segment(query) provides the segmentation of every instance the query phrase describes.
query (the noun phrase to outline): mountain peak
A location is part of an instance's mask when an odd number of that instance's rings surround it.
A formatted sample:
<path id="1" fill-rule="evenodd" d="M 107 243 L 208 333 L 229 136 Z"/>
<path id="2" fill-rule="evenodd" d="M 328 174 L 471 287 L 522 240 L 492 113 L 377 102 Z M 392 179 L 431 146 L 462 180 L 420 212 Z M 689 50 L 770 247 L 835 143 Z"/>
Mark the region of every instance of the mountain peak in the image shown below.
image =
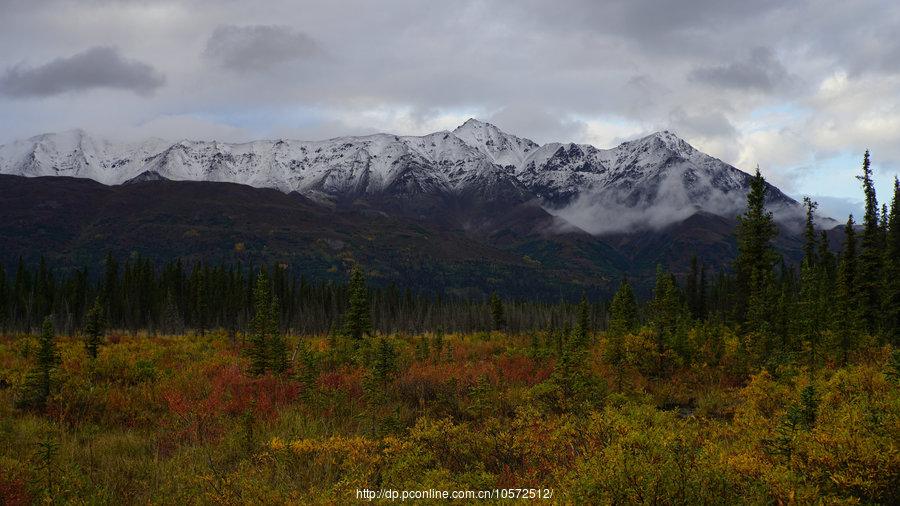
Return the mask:
<path id="1" fill-rule="evenodd" d="M 497 127 L 487 122 L 482 121 L 475 118 L 470 117 L 461 125 L 457 127 L 454 131 L 470 128 L 483 128 L 492 127 L 496 129 Z"/>
<path id="2" fill-rule="evenodd" d="M 454 135 L 468 145 L 487 155 L 493 163 L 504 167 L 508 166 L 519 167 L 531 151 L 535 150 L 539 146 L 529 139 L 521 138 L 503 131 L 495 125 L 472 118 L 469 119 L 453 131 Z"/>
<path id="3" fill-rule="evenodd" d="M 648 148 L 651 150 L 663 149 L 667 149 L 681 155 L 689 155 L 696 151 L 693 146 L 675 133 L 669 130 L 660 130 L 635 140 L 624 143 L 623 146 L 640 146 Z"/>

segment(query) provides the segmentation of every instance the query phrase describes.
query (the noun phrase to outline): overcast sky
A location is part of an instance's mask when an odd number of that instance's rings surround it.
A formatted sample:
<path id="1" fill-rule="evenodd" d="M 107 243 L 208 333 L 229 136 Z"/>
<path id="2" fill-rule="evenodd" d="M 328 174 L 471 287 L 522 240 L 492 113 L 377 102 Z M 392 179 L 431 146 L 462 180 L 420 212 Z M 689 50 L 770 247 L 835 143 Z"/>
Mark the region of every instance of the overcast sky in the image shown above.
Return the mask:
<path id="1" fill-rule="evenodd" d="M 41 133 L 81 127 L 102 136 L 240 140 L 281 137 L 309 139 L 384 131 L 403 134 L 421 134 L 455 127 L 470 116 L 489 121 L 505 130 L 538 141 L 577 141 L 605 147 L 657 130 L 671 129 L 700 149 L 750 172 L 758 163 L 766 177 L 793 196 L 815 195 L 829 214 L 846 216 L 847 200 L 861 197 L 856 176 L 864 149 L 871 149 L 882 201 L 900 167 L 900 5 L 892 0 L 732 1 L 719 0 L 515 1 L 256 1 L 0 0 L 0 143 Z"/>

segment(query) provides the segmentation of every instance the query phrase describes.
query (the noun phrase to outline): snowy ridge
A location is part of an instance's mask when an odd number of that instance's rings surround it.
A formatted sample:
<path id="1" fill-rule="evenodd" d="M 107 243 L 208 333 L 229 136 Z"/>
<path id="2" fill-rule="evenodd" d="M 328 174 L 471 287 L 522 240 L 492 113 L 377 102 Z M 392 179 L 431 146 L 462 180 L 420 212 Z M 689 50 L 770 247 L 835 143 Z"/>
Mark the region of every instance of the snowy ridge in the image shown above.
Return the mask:
<path id="1" fill-rule="evenodd" d="M 117 143 L 92 137 L 80 130 L 46 134 L 0 146 L 0 173 L 27 176 L 68 176 L 94 179 L 107 185 L 158 179 L 231 182 L 303 194 L 316 199 L 352 199 L 368 196 L 435 196 L 474 195 L 484 199 L 521 201 L 538 198 L 546 209 L 591 232 L 603 232 L 621 226 L 654 225 L 658 218 L 686 217 L 699 210 L 725 215 L 735 215 L 743 205 L 750 175 L 699 151 L 669 131 L 660 132 L 604 150 L 585 144 L 550 143 L 540 146 L 530 140 L 511 135 L 490 124 L 471 119 L 451 132 L 443 131 L 421 136 L 399 136 L 388 134 L 337 138 L 321 141 L 265 140 L 242 143 L 185 140 L 172 144 L 155 138 L 140 143 Z M 793 212 L 799 210 L 799 204 L 771 186 L 770 202 Z M 635 219 L 621 223 L 624 217 L 637 213 Z"/>

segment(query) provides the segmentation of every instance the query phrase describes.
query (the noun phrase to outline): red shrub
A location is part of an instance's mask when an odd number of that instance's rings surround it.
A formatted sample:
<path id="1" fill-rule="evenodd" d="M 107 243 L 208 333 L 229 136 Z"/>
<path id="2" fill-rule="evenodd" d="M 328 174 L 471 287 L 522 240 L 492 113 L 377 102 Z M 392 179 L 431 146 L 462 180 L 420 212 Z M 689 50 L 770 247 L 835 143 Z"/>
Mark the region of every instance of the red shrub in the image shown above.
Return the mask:
<path id="1" fill-rule="evenodd" d="M 547 379 L 552 372 L 552 366 L 547 364 L 543 365 L 539 365 L 532 359 L 526 356 L 520 355 L 514 356 L 504 356 L 500 357 L 498 366 L 500 370 L 500 376 L 506 382 L 514 384 L 523 384 L 529 386 L 539 383 Z"/>
<path id="2" fill-rule="evenodd" d="M 0 472 L 0 504 L 11 506 L 26 505 L 32 503 L 32 498 L 25 481 L 20 477 L 16 477 L 8 475 L 4 472 Z"/>
<path id="3" fill-rule="evenodd" d="M 253 378 L 246 375 L 238 365 L 232 365 L 209 367 L 205 372 L 209 383 L 197 381 L 182 384 L 180 388 L 167 388 L 163 394 L 169 413 L 173 415 L 170 421 L 175 436 L 180 440 L 201 441 L 218 438 L 222 430 L 221 418 L 239 416 L 249 411 L 257 419 L 271 420 L 277 416 L 279 408 L 297 399 L 301 388 L 297 382 L 271 376 Z"/>
<path id="4" fill-rule="evenodd" d="M 317 386 L 321 389 L 326 390 L 343 391 L 347 393 L 350 398 L 359 398 L 362 394 L 362 386 L 363 370 L 359 368 L 352 368 L 345 366 L 341 366 L 338 370 L 323 372 L 317 380 Z"/>

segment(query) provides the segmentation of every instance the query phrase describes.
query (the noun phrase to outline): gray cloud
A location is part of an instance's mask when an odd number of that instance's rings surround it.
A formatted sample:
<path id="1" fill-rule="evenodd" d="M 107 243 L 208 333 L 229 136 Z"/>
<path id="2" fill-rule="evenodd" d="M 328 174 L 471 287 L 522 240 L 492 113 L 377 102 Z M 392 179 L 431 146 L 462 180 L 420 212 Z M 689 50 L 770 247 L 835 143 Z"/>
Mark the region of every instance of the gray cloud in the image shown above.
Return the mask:
<path id="1" fill-rule="evenodd" d="M 0 80 L 0 92 L 11 97 L 45 97 L 70 92 L 84 91 L 97 88 L 110 88 L 128 90 L 141 95 L 148 95 L 165 83 L 165 77 L 149 65 L 138 61 L 125 58 L 114 47 L 101 47 L 92 48 L 67 58 L 59 58 L 38 67 L 27 67 L 21 64 L 9 68 Z"/>
<path id="2" fill-rule="evenodd" d="M 495 2 L 476 0 L 422 3 L 414 0 L 340 0 L 306 3 L 301 10 L 291 0 L 270 0 L 262 10 L 256 3 L 207 0 L 0 0 L 0 69 L 29 70 L 16 62 L 47 62 L 76 48 L 110 45 L 166 74 L 166 84 L 148 98 L 126 93 L 80 93 L 39 100 L 0 100 L 0 117 L 15 117 L 16 121 L 0 122 L 0 143 L 47 131 L 78 127 L 115 133 L 145 124 L 196 132 L 196 137 L 228 136 L 254 138 L 288 135 L 307 139 L 384 130 L 412 135 L 450 127 L 471 116 L 491 121 L 505 130 L 535 140 L 589 142 L 604 147 L 652 130 L 673 129 L 696 147 L 748 171 L 759 163 L 770 180 L 784 182 L 796 166 L 811 166 L 871 147 L 878 164 L 900 167 L 900 94 L 900 46 L 896 38 L 900 7 L 892 0 L 819 0 L 732 2 L 717 0 L 579 0 Z M 855 180 L 832 171 L 828 177 L 798 179 L 792 191 L 852 196 L 859 190 Z M 10 95 L 26 80 L 17 76 L 0 91 Z M 65 79 L 52 79 L 43 88 L 69 89 Z"/>
<path id="3" fill-rule="evenodd" d="M 718 87 L 769 92 L 778 87 L 789 83 L 792 78 L 782 63 L 776 58 L 771 49 L 760 47 L 753 50 L 747 59 L 720 66 L 703 66 L 693 69 L 689 75 L 689 80 L 710 84 Z"/>
<path id="4" fill-rule="evenodd" d="M 682 135 L 691 137 L 724 138 L 733 140 L 737 134 L 737 130 L 727 117 L 721 111 L 712 111 L 697 113 L 688 113 L 684 108 L 679 106 L 672 111 L 669 116 L 670 129 L 674 130 Z"/>
<path id="5" fill-rule="evenodd" d="M 554 142 L 569 142 L 582 136 L 586 126 L 583 121 L 568 119 L 564 114 L 535 105 L 527 104 L 509 105 L 490 116 L 489 121 L 502 129 L 506 129 L 510 131 L 527 131 L 532 136 L 532 140 L 539 143 Z"/>
<path id="6" fill-rule="evenodd" d="M 237 71 L 265 70 L 281 64 L 315 57 L 321 53 L 319 46 L 312 38 L 302 32 L 296 31 L 287 26 L 269 25 L 238 26 L 233 25 L 224 25 L 216 28 L 208 40 L 203 56 L 226 68 Z"/>

